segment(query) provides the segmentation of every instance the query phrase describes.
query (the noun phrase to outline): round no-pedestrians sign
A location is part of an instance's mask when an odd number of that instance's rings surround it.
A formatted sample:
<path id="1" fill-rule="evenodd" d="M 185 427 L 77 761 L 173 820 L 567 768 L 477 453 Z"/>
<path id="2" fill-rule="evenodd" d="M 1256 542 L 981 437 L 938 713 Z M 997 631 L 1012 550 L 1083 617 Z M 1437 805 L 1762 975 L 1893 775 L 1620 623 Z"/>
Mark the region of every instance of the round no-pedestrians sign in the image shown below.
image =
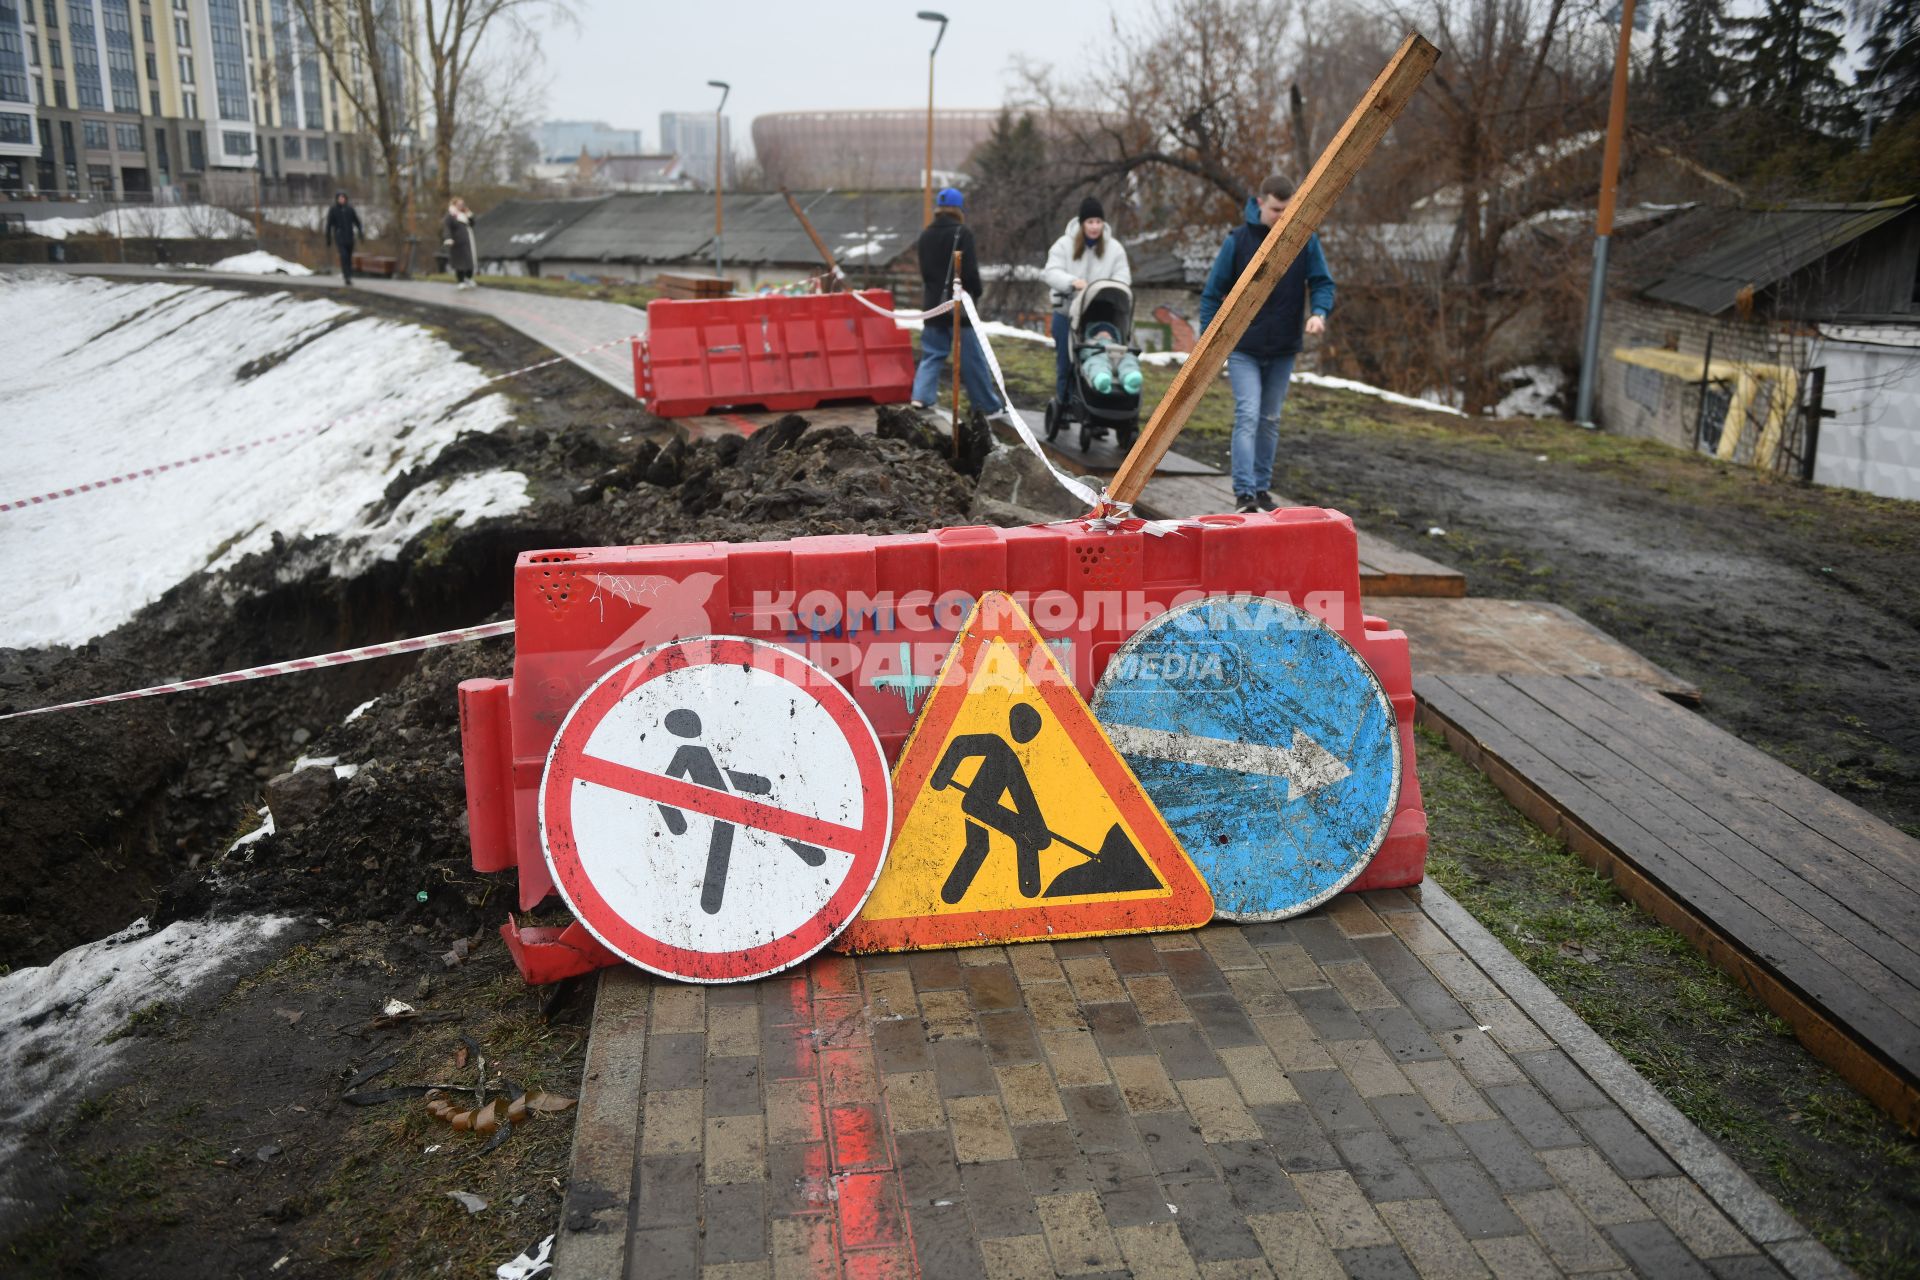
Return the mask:
<path id="1" fill-rule="evenodd" d="M 650 648 L 607 673 L 573 706 L 549 750 L 538 803 L 542 843 L 555 884 L 581 923 L 609 949 L 652 973 L 697 982 L 740 981 L 776 973 L 820 951 L 857 914 L 880 874 L 891 826 L 891 789 L 883 751 L 870 723 L 844 688 L 824 671 L 788 650 L 749 638 L 703 637 Z"/>

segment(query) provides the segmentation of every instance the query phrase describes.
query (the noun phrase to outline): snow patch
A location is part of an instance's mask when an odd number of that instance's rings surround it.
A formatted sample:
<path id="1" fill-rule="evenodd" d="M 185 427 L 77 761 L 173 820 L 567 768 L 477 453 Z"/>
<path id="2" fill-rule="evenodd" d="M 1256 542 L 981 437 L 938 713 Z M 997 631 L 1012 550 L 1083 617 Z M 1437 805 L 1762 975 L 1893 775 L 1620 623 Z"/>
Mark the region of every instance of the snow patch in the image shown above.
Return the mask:
<path id="1" fill-rule="evenodd" d="M 365 701 L 351 710 L 343 720 L 343 724 L 351 723 L 358 719 L 373 707 L 381 699 L 377 696 Z"/>
<path id="2" fill-rule="evenodd" d="M 1512 387 L 1491 410 L 1492 415 L 1498 417 L 1513 417 L 1558 418 L 1562 411 L 1554 403 L 1564 389 L 1565 373 L 1560 368 L 1548 365 L 1522 365 L 1509 370 L 1501 375 L 1501 384 Z"/>
<path id="3" fill-rule="evenodd" d="M 1460 409 L 1434 399 L 1410 397 L 1358 381 L 1297 370 L 1292 376 L 1293 382 L 1328 389 L 1342 390 L 1370 396 L 1403 406 L 1458 416 L 1465 416 Z M 1140 362 L 1166 366 L 1184 364 L 1190 352 L 1150 352 L 1139 356 Z"/>
<path id="4" fill-rule="evenodd" d="M 305 266 L 291 262 L 262 250 L 258 250 L 226 258 L 212 265 L 210 270 L 231 273 L 265 275 L 270 274 L 282 274 L 292 276 L 310 276 L 314 273 Z"/>

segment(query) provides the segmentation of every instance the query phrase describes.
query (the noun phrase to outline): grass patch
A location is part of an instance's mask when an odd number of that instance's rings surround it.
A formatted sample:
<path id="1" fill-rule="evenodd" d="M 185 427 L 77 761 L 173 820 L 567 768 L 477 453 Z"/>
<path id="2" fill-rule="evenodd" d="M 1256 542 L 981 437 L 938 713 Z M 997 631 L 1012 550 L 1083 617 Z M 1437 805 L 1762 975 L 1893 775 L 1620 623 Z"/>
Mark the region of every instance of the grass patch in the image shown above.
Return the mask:
<path id="1" fill-rule="evenodd" d="M 650 285 L 622 282 L 592 282 L 558 278 L 497 275 L 475 276 L 476 283 L 481 287 L 531 293 L 554 297 L 574 298 L 617 303 L 640 308 L 663 295 L 660 290 Z M 422 280 L 440 283 L 454 283 L 456 278 L 450 274 L 433 273 L 416 277 Z"/>
<path id="2" fill-rule="evenodd" d="M 1841 1257 L 1867 1277 L 1920 1277 L 1920 1145 L 1799 1045 L 1788 1027 L 1679 936 L 1628 902 L 1613 884 L 1515 811 L 1487 779 L 1450 751 L 1440 735 L 1418 730 L 1419 773 L 1432 838 L 1427 872 L 1605 1039 Z"/>

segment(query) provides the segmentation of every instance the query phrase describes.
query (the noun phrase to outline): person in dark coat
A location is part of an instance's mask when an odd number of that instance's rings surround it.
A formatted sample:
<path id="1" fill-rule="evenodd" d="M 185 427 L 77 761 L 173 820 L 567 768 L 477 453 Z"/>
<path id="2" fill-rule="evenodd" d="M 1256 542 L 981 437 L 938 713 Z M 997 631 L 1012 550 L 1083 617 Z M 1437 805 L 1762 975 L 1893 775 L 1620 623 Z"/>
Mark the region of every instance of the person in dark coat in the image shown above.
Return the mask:
<path id="1" fill-rule="evenodd" d="M 1229 451 L 1237 511 L 1246 512 L 1270 511 L 1276 506 L 1268 491 L 1277 446 L 1280 414 L 1304 337 L 1322 334 L 1335 300 L 1335 285 L 1316 234 L 1311 237 L 1276 286 L 1227 359 L 1227 371 L 1236 407 Z M 1248 201 L 1244 223 L 1231 231 L 1216 258 L 1202 292 L 1199 308 L 1200 329 L 1204 332 L 1286 208 L 1294 189 L 1289 180 L 1277 175 L 1264 181 L 1257 197 Z"/>
<path id="2" fill-rule="evenodd" d="M 964 194 L 951 186 L 937 193 L 934 219 L 920 234 L 916 247 L 923 284 L 923 310 L 936 307 L 952 298 L 954 252 L 961 253 L 961 285 L 976 301 L 983 290 L 973 233 L 964 225 Z M 911 394 L 914 407 L 929 407 L 938 400 L 952 346 L 953 312 L 926 319 L 921 336 L 921 354 Z M 976 333 L 970 325 L 964 330 L 960 372 L 971 402 L 990 418 L 1002 417 L 1007 409 L 995 386 Z"/>
<path id="3" fill-rule="evenodd" d="M 354 245 L 365 233 L 359 216 L 344 190 L 336 191 L 335 201 L 328 209 L 323 228 L 335 247 L 339 257 L 344 284 L 351 285 L 352 260 Z"/>
<path id="4" fill-rule="evenodd" d="M 475 287 L 472 278 L 475 272 L 477 256 L 473 230 L 474 217 L 463 198 L 455 196 L 451 201 L 443 220 L 443 245 L 447 252 L 449 267 L 456 276 L 457 288 L 468 289 Z"/>

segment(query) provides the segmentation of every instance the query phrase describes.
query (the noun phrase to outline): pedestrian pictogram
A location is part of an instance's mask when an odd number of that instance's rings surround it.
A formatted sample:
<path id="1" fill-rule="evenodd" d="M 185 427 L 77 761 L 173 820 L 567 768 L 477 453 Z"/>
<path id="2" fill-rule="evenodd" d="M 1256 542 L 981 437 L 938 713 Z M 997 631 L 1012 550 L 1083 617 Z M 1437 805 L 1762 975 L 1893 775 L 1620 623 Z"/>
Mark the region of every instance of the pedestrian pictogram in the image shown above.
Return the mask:
<path id="1" fill-rule="evenodd" d="M 784 970 L 824 947 L 857 912 L 879 876 L 890 830 L 891 795 L 879 738 L 843 686 L 788 649 L 745 638 L 707 637 L 661 645 L 617 666 L 587 691 L 564 720 L 550 751 L 540 793 L 540 833 L 556 886 L 583 925 L 610 950 L 655 974 L 703 982 L 745 980 Z"/>
<path id="2" fill-rule="evenodd" d="M 1220 595 L 1178 606 L 1143 627 L 1113 656 L 1092 702 L 1107 732 L 1194 858 L 1224 919 L 1261 922 L 1299 914 L 1330 898 L 1359 876 L 1384 841 L 1396 811 L 1401 768 L 1399 725 L 1391 702 L 1367 661 L 1325 622 L 1291 605 L 1251 595 Z"/>
<path id="3" fill-rule="evenodd" d="M 887 866 L 865 907 L 837 946 L 852 951 L 895 950 L 1196 927 L 1212 917 L 1212 900 L 1196 869 L 1023 611 L 1004 593 L 987 593 L 962 631 L 894 770 L 895 828 Z"/>

